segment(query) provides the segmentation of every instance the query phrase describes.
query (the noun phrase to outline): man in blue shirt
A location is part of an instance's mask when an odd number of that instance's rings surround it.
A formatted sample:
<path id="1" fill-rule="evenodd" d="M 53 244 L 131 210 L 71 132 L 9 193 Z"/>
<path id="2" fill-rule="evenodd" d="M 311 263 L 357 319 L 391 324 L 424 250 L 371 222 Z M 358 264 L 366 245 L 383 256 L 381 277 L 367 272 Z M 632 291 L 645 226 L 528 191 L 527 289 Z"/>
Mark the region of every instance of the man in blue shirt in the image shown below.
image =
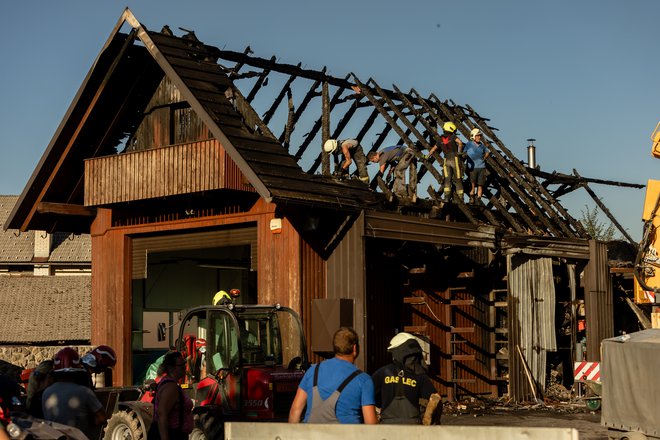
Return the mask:
<path id="1" fill-rule="evenodd" d="M 371 377 L 357 368 L 353 363 L 359 354 L 359 339 L 357 334 L 352 328 L 342 327 L 335 334 L 333 338 L 334 357 L 313 366 L 307 371 L 300 384 L 290 410 L 289 423 L 300 423 L 303 410 L 307 407 L 303 421 L 307 423 L 336 423 L 355 424 L 359 423 L 376 424 L 377 418 L 375 410 L 374 385 Z"/>
<path id="2" fill-rule="evenodd" d="M 477 128 L 473 128 L 470 133 L 470 140 L 465 147 L 465 151 L 467 155 L 467 163 L 469 171 L 469 176 L 471 184 L 471 189 L 469 195 L 470 203 L 474 203 L 481 199 L 486 178 L 486 169 L 485 160 L 490 154 L 486 147 L 481 141 L 481 131 Z M 477 196 L 475 200 L 475 195 Z"/>

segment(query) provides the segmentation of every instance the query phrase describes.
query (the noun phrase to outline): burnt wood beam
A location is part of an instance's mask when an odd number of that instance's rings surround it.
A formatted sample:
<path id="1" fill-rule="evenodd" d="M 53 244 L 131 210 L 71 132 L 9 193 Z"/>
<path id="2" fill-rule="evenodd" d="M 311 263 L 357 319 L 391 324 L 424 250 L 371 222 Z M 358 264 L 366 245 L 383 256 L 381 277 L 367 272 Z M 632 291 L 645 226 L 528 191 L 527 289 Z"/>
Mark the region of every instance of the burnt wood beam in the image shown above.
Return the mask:
<path id="1" fill-rule="evenodd" d="M 417 139 L 422 138 L 421 134 L 408 119 L 399 106 L 395 105 L 393 101 L 386 95 L 384 90 L 372 78 L 368 81 L 368 85 L 371 83 L 376 91 L 387 104 L 390 110 L 396 114 L 401 122 L 406 126 Z M 416 149 L 416 145 L 412 141 L 403 131 L 397 132 L 408 147 L 412 149 Z M 428 145 L 425 141 L 421 140 L 424 146 Z"/>
<path id="2" fill-rule="evenodd" d="M 304 140 L 293 157 L 298 162 L 313 140 L 316 136 L 318 132 L 322 127 L 323 115 L 317 119 L 309 132 L 304 135 Z M 341 102 L 341 94 L 345 91 L 342 89 L 337 89 L 330 101 L 329 110 L 328 109 L 330 115 L 336 105 Z M 318 167 L 317 160 L 320 164 L 322 149 L 315 161 L 313 166 L 309 168 L 314 168 L 314 173 Z M 333 137 L 330 133 L 329 124 L 328 126 L 328 133 L 324 135 L 322 132 L 322 142 Z"/>
<path id="3" fill-rule="evenodd" d="M 414 145 L 410 139 L 406 135 L 403 130 L 399 127 L 394 118 L 388 114 L 386 109 L 382 106 L 370 91 L 368 87 L 364 84 L 353 74 L 354 79 L 361 91 L 367 98 L 379 111 L 381 115 L 387 122 L 390 126 L 404 141 L 409 148 L 414 148 Z M 395 112 L 396 116 L 400 119 L 401 115 Z"/>
<path id="4" fill-rule="evenodd" d="M 555 195 L 555 198 L 558 198 L 564 195 L 574 191 L 578 189 L 580 185 L 562 185 L 552 193 Z"/>
<path id="5" fill-rule="evenodd" d="M 619 231 L 632 245 L 636 245 L 636 243 L 623 227 L 616 219 L 609 210 L 602 202 L 598 196 L 592 191 L 587 182 L 584 182 L 581 184 L 594 201 L 601 209 L 605 213 L 612 223 L 616 226 Z M 577 178 L 582 178 L 575 169 L 573 169 L 573 172 Z M 596 236 L 591 238 L 596 239 Z"/>
<path id="6" fill-rule="evenodd" d="M 292 93 L 289 89 L 287 92 L 287 121 L 285 127 L 283 144 L 288 153 L 290 148 L 290 142 L 291 134 L 295 127 L 294 117 L 295 113 L 295 107 Z"/>
<path id="7" fill-rule="evenodd" d="M 538 190 L 542 186 L 531 175 L 519 173 L 520 168 L 524 168 L 518 160 L 508 149 L 506 154 L 510 157 L 505 163 L 510 175 L 514 181 L 518 182 L 520 186 L 520 190 L 519 195 L 524 195 L 526 204 L 531 208 L 533 205 L 533 210 L 538 217 L 548 226 L 553 225 L 554 230 L 558 228 L 559 235 L 564 234 L 570 237 L 576 237 L 575 232 L 568 227 L 565 221 L 560 218 L 549 203 L 547 203 L 545 198 L 540 195 Z M 469 128 L 473 128 L 473 124 L 470 118 L 462 112 L 459 107 L 454 107 L 454 111 L 460 111 L 459 117 Z M 496 152 L 495 156 L 501 156 L 500 152 L 493 148 L 492 150 Z M 489 141 L 484 138 L 484 144 L 488 145 Z M 495 136 L 494 140 L 499 140 Z M 468 136 L 466 129 L 465 135 Z"/>
<path id="8" fill-rule="evenodd" d="M 268 124 L 283 100 L 285 95 L 287 95 L 287 92 L 291 94 L 291 86 L 293 82 L 297 77 L 296 75 L 291 75 L 281 90 L 269 109 L 264 113 L 263 118 L 264 123 Z M 300 63 L 297 65 L 300 66 Z"/>
<path id="9" fill-rule="evenodd" d="M 515 157 L 512 153 L 499 139 L 493 132 L 487 124 L 483 124 L 491 137 L 504 153 L 513 158 L 513 165 L 520 174 L 529 181 L 533 181 L 538 184 L 536 186 L 540 191 L 540 195 L 546 198 L 539 197 L 540 204 L 550 212 L 557 212 L 563 216 L 565 222 L 560 220 L 559 224 L 565 230 L 569 229 L 564 225 L 567 223 L 572 226 L 577 233 L 570 231 L 571 236 L 576 237 L 584 237 L 587 235 L 584 227 L 571 216 L 565 209 L 545 188 L 540 185 L 528 171 L 528 168 L 522 165 Z M 484 120 L 472 108 L 468 106 L 472 116 L 479 120 Z"/>
<path id="10" fill-rule="evenodd" d="M 218 49 L 217 47 L 209 46 L 212 50 L 213 55 L 224 60 L 235 62 L 237 66 L 242 66 L 246 64 L 250 66 L 264 69 L 267 68 L 275 72 L 299 76 L 300 77 L 321 82 L 326 80 L 330 85 L 346 89 L 351 89 L 355 84 L 347 80 L 353 74 L 351 73 L 344 79 L 327 74 L 325 66 L 321 71 L 310 69 L 304 69 L 297 65 L 273 62 L 271 60 L 259 57 L 250 56 L 249 54 L 253 53 L 249 46 L 243 53 L 239 52 Z M 390 90 L 385 89 L 385 93 L 390 97 L 394 97 L 394 92 Z M 413 97 L 407 96 L 411 99 Z"/>
<path id="11" fill-rule="evenodd" d="M 583 182 L 593 183 L 614 186 L 634 188 L 638 189 L 645 188 L 646 185 L 616 181 L 582 177 L 577 177 L 574 175 L 568 175 L 554 171 L 550 173 L 527 167 L 531 175 L 545 179 L 548 184 L 577 184 Z"/>
<path id="12" fill-rule="evenodd" d="M 530 200 L 525 191 L 520 189 L 511 172 L 507 168 L 507 160 L 497 152 L 486 140 L 484 143 L 491 150 L 491 155 L 486 161 L 487 169 L 489 165 L 498 177 L 505 179 L 509 183 L 509 187 L 513 190 L 520 199 L 537 218 L 541 219 L 545 226 L 554 234 L 560 234 L 560 232 L 540 211 L 536 205 Z M 526 213 L 527 209 L 523 209 L 509 192 L 501 185 L 500 192 L 522 218 L 526 221 L 528 228 L 539 233 L 544 233 Z M 461 132 L 465 135 L 470 132 L 464 126 L 457 115 L 454 115 L 452 109 L 446 104 L 440 101 L 435 95 L 430 95 L 440 110 L 449 121 L 453 121 Z"/>
<path id="13" fill-rule="evenodd" d="M 294 127 L 299 118 L 314 97 L 318 96 L 317 87 L 323 82 L 320 80 L 316 80 L 312 85 L 299 106 L 294 115 L 292 123 L 293 123 Z M 285 133 L 283 132 L 279 139 L 281 144 L 284 139 Z M 324 66 L 323 73 L 326 69 Z"/>
<path id="14" fill-rule="evenodd" d="M 324 80 L 322 90 L 322 114 L 321 118 L 322 124 L 322 146 L 330 137 L 330 114 L 329 91 L 329 85 Z M 331 154 L 322 149 L 320 153 L 322 158 L 322 175 L 328 176 L 331 174 L 330 167 L 330 160 Z M 301 146 L 296 155 L 296 160 L 300 157 L 304 151 Z M 315 137 L 310 134 L 307 138 L 308 139 Z M 335 168 L 336 166 L 336 156 L 335 158 Z"/>
<path id="15" fill-rule="evenodd" d="M 394 85 L 395 90 L 398 94 L 400 99 L 419 120 L 425 129 L 433 138 L 434 144 L 438 144 L 440 141 L 439 135 L 437 133 L 437 128 L 431 126 L 428 121 L 424 116 L 422 112 L 418 111 L 412 101 Z M 433 147 L 423 135 L 423 134 L 416 130 L 416 136 L 418 137 L 419 141 L 425 149 L 429 150 Z M 417 179 L 419 182 L 424 176 L 427 170 L 431 170 L 432 159 L 430 163 L 423 162 L 425 166 L 418 172 Z M 423 103 L 422 107 L 426 110 L 427 113 L 432 114 L 432 109 L 426 103 L 422 101 Z M 436 177 L 439 183 L 442 184 L 441 180 Z M 419 98 L 417 101 L 420 102 Z M 411 92 L 413 96 L 415 95 Z"/>
<path id="16" fill-rule="evenodd" d="M 87 207 L 83 205 L 64 203 L 44 202 L 40 202 L 37 207 L 37 211 L 41 214 L 53 214 L 67 216 L 96 217 L 97 212 L 96 207 Z"/>
<path id="17" fill-rule="evenodd" d="M 254 130 L 257 126 L 262 134 L 275 140 L 278 140 L 270 130 L 268 126 L 264 123 L 251 105 L 247 101 L 238 88 L 234 86 L 235 87 L 230 88 L 232 96 L 230 100 L 234 103 L 234 107 L 243 118 L 250 130 Z"/>
<path id="18" fill-rule="evenodd" d="M 361 129 L 357 136 L 361 143 L 367 133 L 373 125 L 376 120 L 379 113 L 378 109 L 374 108 Z M 371 146 L 367 152 L 375 151 L 377 148 L 373 142 Z M 358 104 L 358 102 L 355 103 Z"/>
<path id="19" fill-rule="evenodd" d="M 238 73 L 242 68 L 245 64 L 245 59 L 238 59 L 234 60 L 230 60 L 236 62 L 234 66 L 230 71 L 228 75 L 230 79 L 233 79 L 238 76 Z M 247 46 L 242 54 L 244 57 L 248 57 L 253 52 L 249 45 Z M 224 68 L 225 67 L 220 65 L 220 66 Z"/>
<path id="20" fill-rule="evenodd" d="M 246 99 L 250 104 L 256 96 L 261 87 L 267 84 L 267 78 L 270 72 L 270 69 L 263 69 L 258 79 L 251 90 Z M 277 57 L 272 56 L 270 61 L 275 61 Z"/>
<path id="21" fill-rule="evenodd" d="M 496 195 L 492 194 L 488 188 L 484 188 L 483 193 L 489 201 L 501 216 L 509 222 L 509 226 L 516 231 L 521 233 L 526 232 L 525 228 L 511 215 L 505 207 L 501 205 Z M 490 210 L 487 204 L 485 208 L 488 212 Z"/>

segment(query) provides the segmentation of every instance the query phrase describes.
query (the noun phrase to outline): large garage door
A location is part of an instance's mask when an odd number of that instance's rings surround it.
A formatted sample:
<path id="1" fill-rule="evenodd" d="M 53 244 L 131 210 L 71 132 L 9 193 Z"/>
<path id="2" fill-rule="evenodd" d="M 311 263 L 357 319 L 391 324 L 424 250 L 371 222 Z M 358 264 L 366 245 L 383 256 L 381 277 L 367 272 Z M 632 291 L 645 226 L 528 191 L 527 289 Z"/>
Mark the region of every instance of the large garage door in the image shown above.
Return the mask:
<path id="1" fill-rule="evenodd" d="M 155 253 L 169 251 L 227 247 L 231 246 L 250 245 L 251 251 L 251 270 L 257 271 L 257 225 L 251 224 L 246 227 L 222 229 L 210 231 L 193 232 L 134 238 L 132 242 L 132 279 L 147 279 L 147 263 L 149 253 Z"/>

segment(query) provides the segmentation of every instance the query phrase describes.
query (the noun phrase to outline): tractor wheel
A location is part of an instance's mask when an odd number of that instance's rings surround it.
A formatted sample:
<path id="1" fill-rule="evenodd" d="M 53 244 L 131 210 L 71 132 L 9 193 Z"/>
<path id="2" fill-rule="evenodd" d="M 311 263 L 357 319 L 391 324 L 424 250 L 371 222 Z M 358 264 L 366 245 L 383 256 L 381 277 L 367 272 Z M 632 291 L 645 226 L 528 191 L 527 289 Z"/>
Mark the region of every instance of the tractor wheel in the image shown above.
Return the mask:
<path id="1" fill-rule="evenodd" d="M 146 434 L 145 427 L 141 425 L 138 418 L 134 412 L 130 411 L 118 411 L 111 416 L 104 430 L 104 440 L 146 440 Z"/>
<path id="2" fill-rule="evenodd" d="M 188 438 L 190 440 L 207 440 L 224 439 L 224 424 L 222 420 L 209 413 L 195 414 L 195 426 Z"/>

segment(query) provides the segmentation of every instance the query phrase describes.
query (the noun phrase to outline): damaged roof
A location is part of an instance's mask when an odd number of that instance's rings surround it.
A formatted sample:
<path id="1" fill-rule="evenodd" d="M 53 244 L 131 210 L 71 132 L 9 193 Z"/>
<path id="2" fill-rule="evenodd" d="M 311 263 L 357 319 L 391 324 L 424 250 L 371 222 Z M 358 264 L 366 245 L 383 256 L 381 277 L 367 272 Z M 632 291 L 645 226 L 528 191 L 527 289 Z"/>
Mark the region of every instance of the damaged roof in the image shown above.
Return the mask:
<path id="1" fill-rule="evenodd" d="M 165 75 L 175 84 L 183 97 L 218 140 L 261 197 L 270 202 L 321 206 L 344 210 L 387 210 L 477 224 L 490 224 L 514 234 L 570 238 L 589 238 L 583 226 L 568 213 L 549 188 L 556 182 L 526 166 L 498 139 L 495 128 L 469 105 L 461 106 L 432 94 L 424 97 L 413 88 L 406 92 L 395 86 L 388 90 L 371 78 L 364 80 L 351 73 L 341 78 L 327 74 L 327 69 L 315 70 L 278 62 L 275 56 L 268 59 L 253 56 L 249 47 L 243 52 L 223 50 L 200 42 L 191 30 L 179 38 L 166 26 L 159 32 L 149 30 L 126 9 L 80 88 L 69 109 L 10 216 L 4 228 L 89 231 L 95 208 L 83 206 L 84 159 L 117 154 L 122 142 L 135 132 L 147 103 Z M 368 186 L 356 180 L 335 180 L 330 175 L 330 156 L 322 154 L 321 144 L 327 138 L 357 138 L 367 151 L 399 143 L 418 151 L 418 181 L 429 182 L 428 197 L 415 203 L 389 203 L 382 183 L 376 179 Z M 421 154 L 439 141 L 438 129 L 445 121 L 453 121 L 466 139 L 473 128 L 480 128 L 491 155 L 486 163 L 489 175 L 482 202 L 475 206 L 441 201 L 436 192 L 442 181 L 437 155 L 426 160 Z M 587 184 L 575 173 L 572 186 L 561 180 L 561 195 Z"/>

